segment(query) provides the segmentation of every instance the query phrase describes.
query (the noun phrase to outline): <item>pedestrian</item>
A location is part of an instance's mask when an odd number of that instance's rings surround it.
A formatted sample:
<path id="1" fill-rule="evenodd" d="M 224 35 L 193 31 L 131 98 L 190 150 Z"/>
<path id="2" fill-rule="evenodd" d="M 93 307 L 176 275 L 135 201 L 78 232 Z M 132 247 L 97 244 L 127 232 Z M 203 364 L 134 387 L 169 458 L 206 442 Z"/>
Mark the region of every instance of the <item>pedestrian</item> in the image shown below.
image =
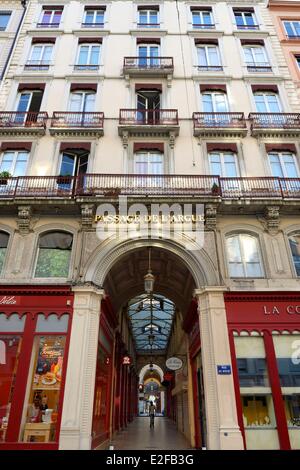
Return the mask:
<path id="1" fill-rule="evenodd" d="M 154 428 L 154 421 L 155 413 L 156 409 L 154 404 L 153 401 L 150 401 L 149 409 L 150 423 L 150 427 Z"/>

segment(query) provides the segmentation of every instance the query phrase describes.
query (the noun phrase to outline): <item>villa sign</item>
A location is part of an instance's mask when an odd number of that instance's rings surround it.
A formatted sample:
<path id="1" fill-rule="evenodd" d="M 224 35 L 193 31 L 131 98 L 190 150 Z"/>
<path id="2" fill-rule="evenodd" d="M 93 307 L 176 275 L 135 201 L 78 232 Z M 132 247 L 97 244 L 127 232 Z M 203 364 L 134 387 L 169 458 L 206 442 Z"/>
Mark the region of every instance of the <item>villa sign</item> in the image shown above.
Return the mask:
<path id="1" fill-rule="evenodd" d="M 182 368 L 183 364 L 182 360 L 180 358 L 173 356 L 175 357 L 168 358 L 166 361 L 166 367 L 171 370 L 175 370 L 174 371 L 178 370 Z"/>

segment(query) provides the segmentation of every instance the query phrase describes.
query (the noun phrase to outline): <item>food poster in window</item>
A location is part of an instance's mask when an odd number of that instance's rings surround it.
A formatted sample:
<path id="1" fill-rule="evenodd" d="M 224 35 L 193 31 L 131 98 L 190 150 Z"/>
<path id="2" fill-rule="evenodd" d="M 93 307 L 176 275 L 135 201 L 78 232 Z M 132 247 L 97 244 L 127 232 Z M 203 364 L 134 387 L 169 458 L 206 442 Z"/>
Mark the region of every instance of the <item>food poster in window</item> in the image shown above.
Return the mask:
<path id="1" fill-rule="evenodd" d="M 35 388 L 59 390 L 61 381 L 62 373 L 63 361 L 65 342 L 65 337 L 41 337 L 39 347 L 35 372 L 33 383 Z"/>

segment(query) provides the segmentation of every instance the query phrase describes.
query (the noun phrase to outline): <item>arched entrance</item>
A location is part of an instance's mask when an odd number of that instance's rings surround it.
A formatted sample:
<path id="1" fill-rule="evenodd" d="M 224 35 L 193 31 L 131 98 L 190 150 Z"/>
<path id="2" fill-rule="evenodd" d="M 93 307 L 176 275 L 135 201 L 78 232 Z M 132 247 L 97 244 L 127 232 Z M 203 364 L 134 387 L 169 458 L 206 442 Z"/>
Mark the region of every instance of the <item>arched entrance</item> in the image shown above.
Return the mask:
<path id="1" fill-rule="evenodd" d="M 173 422 L 177 432 L 186 439 L 187 447 L 202 447 L 203 443 L 209 448 L 240 448 L 240 435 L 234 407 L 234 391 L 231 377 L 226 383 L 221 383 L 215 372 L 216 361 L 231 362 L 225 324 L 225 310 L 222 305 L 223 289 L 218 287 L 219 279 L 213 262 L 205 250 L 186 251 L 179 243 L 170 240 L 140 239 L 121 242 L 109 241 L 94 250 L 87 262 L 82 278 L 82 286 L 75 287 L 74 332 L 70 347 L 70 356 L 78 354 L 78 345 L 84 343 L 82 354 L 83 377 L 76 371 L 76 377 L 82 397 L 78 422 L 80 429 L 76 438 L 72 436 L 75 448 L 105 447 L 116 434 L 129 425 L 139 415 L 139 377 L 141 370 L 155 364 L 162 370 L 163 376 L 144 375 L 143 385 L 158 383 L 160 393 L 164 391 L 164 408 L 160 401 L 159 412 Z M 64 448 L 71 433 L 68 415 L 71 404 L 65 398 L 60 447 Z M 105 413 L 105 429 L 101 429 L 103 441 L 95 439 L 93 428 L 96 411 L 101 414 Z M 145 276 L 149 270 L 149 249 L 151 249 L 151 270 L 154 277 L 154 287 L 149 298 L 149 292 L 145 291 Z M 182 367 L 176 371 L 169 370 L 166 365 L 166 359 L 174 356 L 182 359 Z M 227 392 L 226 403 L 233 402 L 230 411 L 220 410 L 222 403 L 221 391 Z M 213 321 L 215 301 L 220 302 L 217 306 L 218 312 L 214 327 L 219 339 L 214 338 Z M 166 310 L 168 302 L 173 308 L 173 315 L 166 322 Z M 152 319 L 144 317 L 152 302 Z M 74 377 L 67 377 L 66 394 Z M 130 318 L 138 315 L 135 325 Z M 203 317 L 198 318 L 203 306 Z M 103 364 L 99 368 L 99 356 Z M 97 407 L 94 396 L 98 396 Z M 95 392 L 95 382 L 99 387 Z"/>

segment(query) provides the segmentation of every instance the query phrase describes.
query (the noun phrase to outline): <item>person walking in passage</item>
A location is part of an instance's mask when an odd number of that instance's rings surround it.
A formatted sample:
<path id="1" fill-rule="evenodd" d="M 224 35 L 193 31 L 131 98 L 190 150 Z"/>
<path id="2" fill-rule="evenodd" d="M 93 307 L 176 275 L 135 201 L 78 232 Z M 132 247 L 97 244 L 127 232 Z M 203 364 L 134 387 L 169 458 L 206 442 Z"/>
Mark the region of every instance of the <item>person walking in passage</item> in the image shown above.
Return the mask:
<path id="1" fill-rule="evenodd" d="M 150 427 L 154 428 L 154 421 L 155 413 L 156 409 L 155 406 L 151 400 L 150 402 L 149 410 L 150 422 Z"/>

